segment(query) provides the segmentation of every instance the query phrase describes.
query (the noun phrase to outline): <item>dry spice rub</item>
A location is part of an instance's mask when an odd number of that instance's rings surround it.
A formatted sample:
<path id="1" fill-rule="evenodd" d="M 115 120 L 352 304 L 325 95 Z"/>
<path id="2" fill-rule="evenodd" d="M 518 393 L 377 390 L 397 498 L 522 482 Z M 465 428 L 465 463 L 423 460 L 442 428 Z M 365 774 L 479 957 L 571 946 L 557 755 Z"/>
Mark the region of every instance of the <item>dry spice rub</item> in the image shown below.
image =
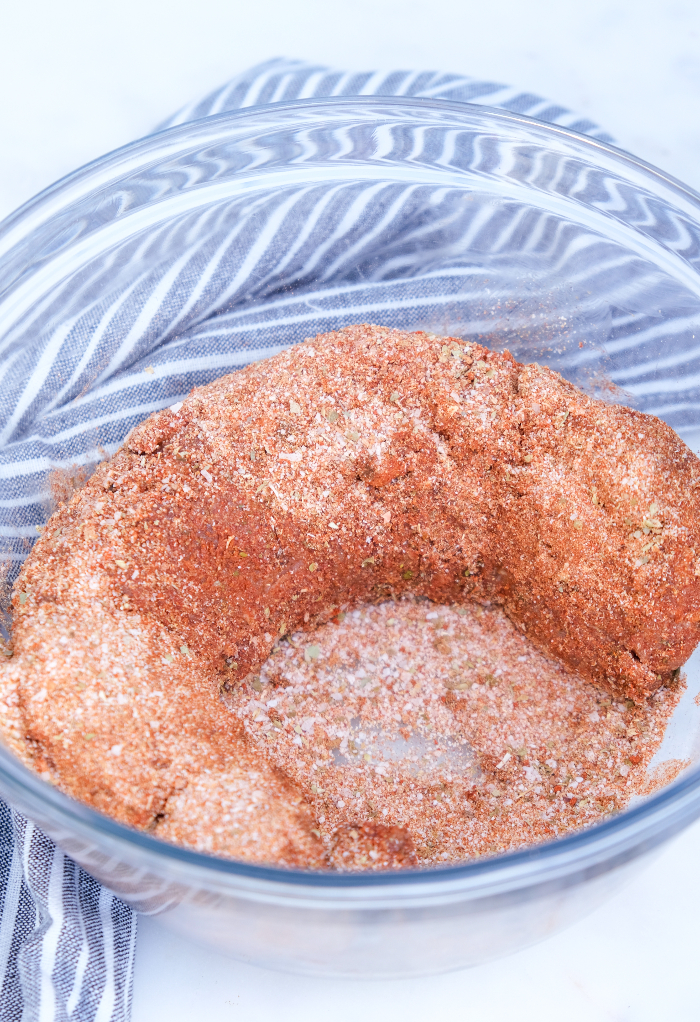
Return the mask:
<path id="1" fill-rule="evenodd" d="M 230 692 L 227 701 L 258 753 L 306 791 L 317 822 L 315 830 L 333 867 L 340 869 L 433 864 L 512 850 L 588 825 L 624 808 L 631 796 L 645 791 L 647 765 L 661 742 L 665 726 L 684 688 L 681 682 L 659 689 L 648 701 L 619 700 L 540 654 L 498 608 L 443 606 L 409 599 L 359 608 L 309 634 L 298 633 L 279 643 L 261 671 Z M 255 843 L 256 831 L 247 824 L 251 793 L 231 795 L 225 773 L 207 775 L 170 801 L 168 817 L 155 832 L 170 841 L 222 855 Z"/>
<path id="2" fill-rule="evenodd" d="M 195 391 L 184 403 L 149 418 L 50 521 L 14 588 L 14 657 L 0 661 L 0 696 L 5 737 L 19 755 L 66 791 L 124 822 L 182 843 L 239 858 L 313 868 L 378 868 L 448 860 L 541 840 L 622 807 L 641 776 L 678 694 L 677 674 L 700 637 L 700 463 L 671 429 L 655 418 L 588 398 L 555 373 L 452 338 L 361 325 L 317 338 Z"/>

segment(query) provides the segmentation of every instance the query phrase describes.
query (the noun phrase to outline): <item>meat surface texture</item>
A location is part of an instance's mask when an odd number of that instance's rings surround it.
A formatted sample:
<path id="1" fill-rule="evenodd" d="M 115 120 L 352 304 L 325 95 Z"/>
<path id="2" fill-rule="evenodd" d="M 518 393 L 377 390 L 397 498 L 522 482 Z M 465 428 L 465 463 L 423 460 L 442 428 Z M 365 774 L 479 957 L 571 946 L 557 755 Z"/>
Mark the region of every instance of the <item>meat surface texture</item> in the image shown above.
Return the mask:
<path id="1" fill-rule="evenodd" d="M 50 521 L 21 571 L 14 593 L 14 657 L 1 668 L 18 693 L 13 748 L 72 795 L 133 826 L 153 827 L 166 811 L 168 799 L 207 773 L 251 779 L 266 795 L 253 811 L 266 858 L 290 865 L 321 866 L 326 862 L 304 794 L 273 763 L 255 755 L 225 697 L 265 661 L 278 637 L 329 620 L 339 611 L 412 593 L 442 604 L 474 602 L 499 605 L 535 646 L 585 678 L 635 700 L 647 698 L 685 663 L 700 637 L 700 462 L 669 427 L 655 417 L 588 397 L 554 372 L 461 340 L 363 325 L 320 336 L 196 390 L 179 406 L 159 412 L 134 429 L 124 445 Z"/>

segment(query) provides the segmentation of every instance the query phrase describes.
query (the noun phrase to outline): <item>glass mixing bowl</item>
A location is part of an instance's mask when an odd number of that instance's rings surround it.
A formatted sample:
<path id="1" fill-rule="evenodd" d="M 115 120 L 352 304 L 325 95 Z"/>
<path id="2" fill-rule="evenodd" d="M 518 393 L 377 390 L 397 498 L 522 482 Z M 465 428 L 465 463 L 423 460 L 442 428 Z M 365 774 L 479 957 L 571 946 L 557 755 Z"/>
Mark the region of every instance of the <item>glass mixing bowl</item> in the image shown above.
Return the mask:
<path id="1" fill-rule="evenodd" d="M 2 478 L 17 480 L 17 500 L 6 502 L 3 532 L 10 557 L 21 560 L 31 528 L 47 514 L 40 501 L 51 465 L 92 464 L 119 445 L 130 428 L 151 410 L 172 403 L 196 385 L 323 330 L 363 321 L 481 339 L 524 360 L 544 362 L 590 392 L 662 416 L 692 447 L 700 434 L 700 197 L 660 172 L 605 144 L 521 116 L 448 102 L 368 98 L 282 104 L 193 122 L 124 147 L 66 178 L 23 207 L 0 227 L 0 350 L 5 394 L 23 385 L 22 359 L 35 368 L 72 331 L 81 330 L 84 364 L 97 359 L 85 380 L 73 366 L 73 389 L 50 372 L 3 433 Z M 447 867 L 398 873 L 324 874 L 252 866 L 174 847 L 129 829 L 69 799 L 0 749 L 0 791 L 81 865 L 137 909 L 161 915 L 164 924 L 244 960 L 289 970 L 346 975 L 413 975 L 473 965 L 540 940 L 596 906 L 664 842 L 700 815 L 698 657 L 687 664 L 688 685 L 653 765 L 675 780 L 603 823 L 528 850 Z M 157 299 L 158 315 L 105 326 L 106 309 L 124 308 L 125 295 L 142 310 Z M 21 477 L 15 467 L 23 450 L 37 456 Z M 132 337 L 125 360 L 117 357 L 125 335 Z M 80 432 L 86 415 L 96 427 Z"/>

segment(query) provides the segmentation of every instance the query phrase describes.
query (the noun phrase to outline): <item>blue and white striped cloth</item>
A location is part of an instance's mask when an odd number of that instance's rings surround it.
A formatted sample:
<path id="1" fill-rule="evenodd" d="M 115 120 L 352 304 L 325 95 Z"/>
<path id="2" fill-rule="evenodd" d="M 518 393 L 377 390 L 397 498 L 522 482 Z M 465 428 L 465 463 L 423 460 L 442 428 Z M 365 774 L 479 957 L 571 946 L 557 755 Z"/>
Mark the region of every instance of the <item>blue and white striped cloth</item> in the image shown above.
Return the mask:
<path id="1" fill-rule="evenodd" d="M 29 821 L 0 801 L 0 1021 L 14 1022 L 127 1022 L 130 1016 L 136 932 L 136 913 L 74 863 Z"/>
<path id="2" fill-rule="evenodd" d="M 160 125 L 161 130 L 201 118 L 229 111 L 278 102 L 331 97 L 375 96 L 397 96 L 446 100 L 497 107 L 563 126 L 606 142 L 614 142 L 613 138 L 592 121 L 537 95 L 520 90 L 512 86 L 467 76 L 435 71 L 414 71 L 400 70 L 360 72 L 345 71 L 301 61 L 278 58 L 256 66 L 236 77 L 203 99 L 186 106 Z"/>
<path id="3" fill-rule="evenodd" d="M 153 411 L 179 400 L 193 387 L 313 334 L 367 318 L 390 325 L 410 326 L 459 295 L 464 316 L 475 314 L 483 267 L 471 270 L 457 260 L 446 266 L 415 263 L 417 249 L 398 242 L 396 224 L 416 219 L 410 195 L 365 186 L 322 195 L 312 189 L 257 199 L 246 208 L 209 212 L 205 231 L 192 220 L 163 228 L 162 259 L 144 260 L 142 276 L 121 282 L 112 255 L 96 266 L 78 299 L 68 293 L 57 322 L 56 307 L 35 309 L 20 333 L 0 338 L 0 552 L 16 572 L 47 514 L 48 475 L 52 469 L 91 465 L 118 446 L 134 425 Z M 0 1021 L 5 1022 L 125 1022 L 129 1017 L 136 928 L 135 914 L 72 862 L 28 821 L 0 803 Z M 597 125 L 539 97 L 488 81 L 430 71 L 346 72 L 289 60 L 274 60 L 244 73 L 160 126 L 166 128 L 221 112 L 294 99 L 366 95 L 424 97 L 502 107 L 610 140 Z M 369 219 L 387 225 L 381 266 L 366 270 L 367 249 L 359 225 L 369 209 L 381 211 Z M 290 212 L 308 211 L 309 235 L 282 247 L 277 233 Z M 456 218 L 454 229 L 464 252 L 466 238 L 478 253 L 483 223 Z M 314 288 L 284 295 L 284 281 L 314 280 Z M 498 290 L 499 258 L 490 260 L 489 288 Z M 588 336 L 600 311 L 593 307 L 585 324 Z M 605 336 L 615 338 L 616 323 L 604 321 Z M 655 329 L 640 318 L 636 331 Z M 621 316 L 636 316 L 633 302 Z M 599 273 L 607 273 L 601 250 Z M 277 237 L 274 259 L 269 244 Z M 562 272 L 570 280 L 573 265 Z"/>

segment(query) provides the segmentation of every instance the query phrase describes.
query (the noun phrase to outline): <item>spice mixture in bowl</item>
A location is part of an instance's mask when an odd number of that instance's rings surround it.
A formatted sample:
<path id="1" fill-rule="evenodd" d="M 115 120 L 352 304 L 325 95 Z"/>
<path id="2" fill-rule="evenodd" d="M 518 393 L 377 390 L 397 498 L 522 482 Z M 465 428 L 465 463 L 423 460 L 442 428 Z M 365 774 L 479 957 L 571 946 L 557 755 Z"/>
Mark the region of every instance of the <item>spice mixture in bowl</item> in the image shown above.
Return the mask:
<path id="1" fill-rule="evenodd" d="M 299 633 L 280 644 L 259 675 L 260 694 L 241 707 L 241 715 L 258 744 L 274 747 L 273 760 L 292 773 L 307 776 L 323 807 L 317 825 L 332 834 L 330 864 L 340 869 L 417 865 L 491 855 L 548 840 L 603 819 L 626 807 L 632 797 L 651 785 L 645 772 L 680 696 L 680 686 L 662 690 L 648 701 L 617 700 L 539 653 L 498 608 L 440 606 L 410 599 L 355 610 L 307 635 Z M 228 827 L 235 825 L 224 777 L 208 775 L 176 797 L 161 832 L 168 839 L 225 855 Z M 362 713 L 371 698 L 376 702 L 372 715 Z M 244 830 L 240 839 L 250 842 L 255 832 Z M 391 817 L 391 830 L 376 825 Z M 330 734 L 328 757 L 322 734 Z M 666 767 L 677 774 L 683 762 Z"/>
<path id="2" fill-rule="evenodd" d="M 4 511 L 11 581 L 49 515 L 50 472 L 92 479 L 59 509 L 14 588 L 15 653 L 3 667 L 2 790 L 89 870 L 137 906 L 217 946 L 283 967 L 367 974 L 448 968 L 479 961 L 541 937 L 613 891 L 628 867 L 700 813 L 697 772 L 698 678 L 692 652 L 696 545 L 682 517 L 694 501 L 694 457 L 671 430 L 693 446 L 700 419 L 694 376 L 700 296 L 695 240 L 700 239 L 698 198 L 662 175 L 603 145 L 516 116 L 429 102 L 360 100 L 293 104 L 190 124 L 128 147 L 67 179 L 8 221 L 0 238 L 0 329 L 5 340 Z M 617 506 L 613 493 L 587 474 L 594 461 L 631 498 L 616 524 L 630 582 L 596 590 L 615 568 L 548 575 L 538 554 L 547 544 L 534 517 L 517 539 L 528 569 L 507 579 L 488 563 L 489 552 L 510 541 L 508 514 L 450 540 L 452 562 L 441 583 L 423 584 L 435 524 L 406 513 L 406 499 L 428 476 L 393 470 L 389 435 L 369 437 L 331 387 L 323 402 L 286 382 L 275 412 L 276 437 L 245 438 L 258 425 L 240 403 L 240 449 L 227 471 L 227 504 L 198 525 L 181 511 L 226 474 L 193 416 L 191 390 L 300 342 L 362 322 L 390 331 L 416 331 L 454 382 L 434 450 L 460 419 L 467 392 L 483 396 L 478 430 L 497 437 L 502 425 L 494 391 L 502 366 L 539 363 L 575 384 L 581 401 L 636 424 L 584 449 L 568 485 L 587 495 L 549 516 L 575 547 L 585 542 L 605 561 L 607 533 L 590 524 Z M 382 514 L 363 535 L 364 555 L 339 569 L 344 527 L 362 508 L 358 491 L 336 515 L 337 471 L 323 488 L 306 476 L 297 423 L 303 415 L 339 465 L 350 466 Z M 220 555 L 233 594 L 214 643 L 175 567 L 184 555 L 205 570 Z M 280 564 L 280 593 L 245 603 L 243 580 L 265 563 L 264 549 L 300 549 L 299 568 Z M 539 471 L 537 446 L 503 458 L 488 484 L 510 494 Z M 417 405 L 391 386 L 382 398 L 392 428 L 418 436 Z M 35 565 L 83 555 L 103 572 L 38 578 Z M 574 437 L 577 416 L 563 405 L 536 426 Z M 260 505 L 269 531 L 244 533 L 234 488 L 246 509 Z M 326 532 L 300 537 L 301 512 L 310 499 Z M 60 378 L 41 378 L 42 352 L 63 350 Z M 147 415 L 167 407 L 157 420 L 178 427 L 149 441 Z M 445 490 L 435 500 L 444 522 L 452 521 Z M 138 518 L 122 503 L 143 501 Z M 158 486 L 138 484 L 143 470 Z"/>
<path id="3" fill-rule="evenodd" d="M 490 820 L 502 781 L 516 797 L 503 802 L 512 837 L 486 844 L 491 851 L 529 844 L 534 834 L 529 798 L 521 772 L 506 768 L 516 748 L 526 748 L 525 778 L 539 780 L 525 743 L 509 734 L 532 718 L 559 717 L 580 732 L 580 704 L 624 699 L 669 715 L 679 671 L 697 642 L 700 583 L 692 550 L 700 508 L 700 462 L 667 425 L 641 412 L 591 399 L 559 376 L 539 366 L 522 366 L 509 354 L 423 332 L 355 325 L 308 341 L 198 390 L 129 433 L 124 447 L 52 519 L 25 563 L 14 588 L 13 660 L 5 667 L 5 703 L 16 708 L 11 746 L 52 782 L 94 808 L 162 837 L 186 836 L 191 847 L 211 847 L 211 821 L 219 819 L 217 852 L 275 865 L 327 868 L 364 863 L 368 869 L 458 861 L 481 851 L 464 819 L 486 796 Z M 390 669 L 366 687 L 374 670 L 337 641 L 331 659 L 345 673 L 359 672 L 361 697 L 293 681 L 284 671 L 269 674 L 276 698 L 259 699 L 263 673 L 253 676 L 280 639 L 373 600 L 426 599 L 430 605 L 500 607 L 523 644 L 517 654 L 538 649 L 576 673 L 584 689 L 571 706 L 543 680 L 551 668 L 540 655 L 533 706 L 512 693 L 500 707 L 509 728 L 495 738 L 466 693 L 477 694 L 466 636 L 437 639 L 436 649 L 450 656 L 448 701 L 439 662 L 425 664 L 407 701 Z M 580 825 L 588 816 L 563 813 L 582 779 L 578 752 L 557 788 L 564 797 L 534 814 L 545 836 Z M 582 744 L 602 785 L 592 809 L 620 808 L 616 751 L 586 736 Z M 550 772 L 575 751 L 527 726 L 534 761 Z M 472 618 L 472 643 L 480 631 L 491 663 L 500 655 L 504 637 Z M 517 684 L 527 657 L 493 668 Z M 366 744 L 361 757 L 348 762 L 348 729 Z M 654 727 L 644 768 L 663 732 Z"/>

